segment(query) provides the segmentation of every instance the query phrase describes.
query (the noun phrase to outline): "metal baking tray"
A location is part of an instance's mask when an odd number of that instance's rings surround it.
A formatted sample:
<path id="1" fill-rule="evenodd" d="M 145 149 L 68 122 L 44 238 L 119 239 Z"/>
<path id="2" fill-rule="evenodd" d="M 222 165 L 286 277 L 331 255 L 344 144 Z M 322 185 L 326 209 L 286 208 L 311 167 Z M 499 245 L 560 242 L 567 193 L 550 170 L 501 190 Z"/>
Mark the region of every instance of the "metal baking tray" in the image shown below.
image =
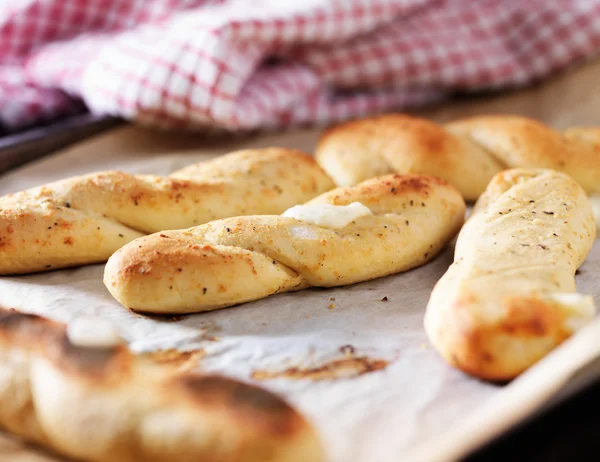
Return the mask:
<path id="1" fill-rule="evenodd" d="M 577 373 L 563 390 L 539 410 L 519 424 L 465 458 L 464 461 L 473 462 L 513 459 L 520 460 L 552 461 L 575 460 L 581 461 L 598 459 L 593 453 L 597 445 L 597 436 L 600 432 L 600 358 Z M 81 140 L 124 123 L 121 119 L 84 113 L 10 135 L 0 136 L 0 173 L 27 163 Z"/>
<path id="2" fill-rule="evenodd" d="M 53 152 L 64 147 L 122 123 L 122 120 L 107 116 L 94 115 L 89 113 L 84 113 L 73 116 L 12 134 L 0 136 L 0 174 Z"/>

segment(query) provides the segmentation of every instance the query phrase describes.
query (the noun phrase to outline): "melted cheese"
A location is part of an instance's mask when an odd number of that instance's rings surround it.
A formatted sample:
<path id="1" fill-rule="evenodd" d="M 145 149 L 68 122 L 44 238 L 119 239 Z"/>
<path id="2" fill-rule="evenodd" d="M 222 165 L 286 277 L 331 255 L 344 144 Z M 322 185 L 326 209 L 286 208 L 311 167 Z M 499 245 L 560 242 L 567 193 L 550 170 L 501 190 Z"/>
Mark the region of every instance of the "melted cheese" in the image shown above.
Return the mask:
<path id="1" fill-rule="evenodd" d="M 282 216 L 287 217 L 314 224 L 321 227 L 336 229 L 343 228 L 356 219 L 363 216 L 372 215 L 370 209 L 358 202 L 354 202 L 346 206 L 340 206 L 329 204 L 317 204 L 301 205 L 293 207 L 284 212 Z"/>
<path id="2" fill-rule="evenodd" d="M 72 345 L 81 347 L 94 348 L 111 348 L 121 344 L 121 338 L 117 330 L 114 325 L 104 319 L 91 317 L 84 317 L 73 320 L 67 327 L 67 336 Z"/>
<path id="3" fill-rule="evenodd" d="M 592 296 L 575 293 L 552 293 L 548 295 L 552 302 L 557 305 L 565 316 L 567 326 L 571 331 L 575 331 L 582 327 L 594 317 L 596 311 L 594 301 Z"/>

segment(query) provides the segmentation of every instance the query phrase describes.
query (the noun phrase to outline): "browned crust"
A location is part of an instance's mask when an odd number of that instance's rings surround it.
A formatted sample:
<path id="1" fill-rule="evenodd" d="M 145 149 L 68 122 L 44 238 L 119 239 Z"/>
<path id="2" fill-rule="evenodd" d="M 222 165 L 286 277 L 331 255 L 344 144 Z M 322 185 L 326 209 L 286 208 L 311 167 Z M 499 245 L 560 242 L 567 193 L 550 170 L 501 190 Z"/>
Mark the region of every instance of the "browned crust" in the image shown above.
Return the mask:
<path id="1" fill-rule="evenodd" d="M 425 124 L 437 125 L 425 119 L 421 119 L 400 113 L 384 113 L 373 116 L 351 120 L 330 126 L 322 132 L 319 143 L 326 141 L 329 138 L 341 134 L 354 133 L 358 131 L 368 135 L 373 135 L 377 134 L 377 129 L 384 127 L 399 128 L 408 126 L 415 122 L 421 122 Z"/>
<path id="2" fill-rule="evenodd" d="M 215 375 L 187 375 L 174 378 L 173 384 L 167 384 L 167 392 L 173 392 L 179 389 L 191 402 L 202 408 L 217 408 L 227 413 L 242 425 L 258 429 L 262 432 L 281 438 L 286 438 L 297 434 L 305 424 L 303 420 L 295 410 L 287 403 L 272 393 L 258 387 Z"/>
<path id="3" fill-rule="evenodd" d="M 527 368 L 524 362 L 516 362 L 518 369 L 511 363 L 508 369 L 506 359 L 496 356 L 498 350 L 494 346 L 494 341 L 501 337 L 510 337 L 512 342 L 526 342 L 531 339 L 539 339 L 546 338 L 555 345 L 559 345 L 572 334 L 565 328 L 564 315 L 552 305 L 535 297 L 524 297 L 506 296 L 503 303 L 506 315 L 501 321 L 495 324 L 479 324 L 474 320 L 467 322 L 447 324 L 447 335 L 459 340 L 448 359 L 452 365 L 471 375 L 490 381 L 505 382 L 517 376 Z M 476 302 L 464 297 L 453 304 L 453 311 L 456 319 L 469 319 L 468 313 L 470 304 Z M 544 356 L 545 352 L 531 359 L 530 363 L 534 363 Z M 458 331 L 449 330 L 452 328 Z"/>
<path id="4" fill-rule="evenodd" d="M 340 187 L 323 194 L 316 199 L 322 202 L 327 200 L 336 205 L 343 205 L 355 200 L 366 197 L 383 197 L 389 193 L 396 195 L 401 195 L 413 192 L 426 198 L 432 191 L 434 186 L 439 186 L 447 188 L 458 194 L 458 190 L 452 185 L 439 177 L 415 174 L 392 174 L 370 179 L 363 182 L 358 185 L 346 187 Z"/>
<path id="5" fill-rule="evenodd" d="M 521 337 L 532 337 L 551 336 L 558 344 L 571 335 L 565 328 L 565 316 L 561 312 L 551 305 L 535 297 L 523 297 L 507 296 L 504 300 L 504 304 L 507 314 L 506 320 L 499 325 L 500 330 L 504 333 Z"/>
<path id="6" fill-rule="evenodd" d="M 126 372 L 130 369 L 133 357 L 124 346 L 107 349 L 94 349 L 75 346 L 68 340 L 65 327 L 58 323 L 36 315 L 24 313 L 14 310 L 8 310 L 0 308 L 0 338 L 10 347 L 14 346 L 38 353 L 43 355 L 59 367 L 72 374 L 109 384 L 111 381 L 122 380 Z"/>
<path id="7" fill-rule="evenodd" d="M 319 146 L 325 146 L 330 142 L 342 143 L 346 141 L 351 144 L 353 140 L 359 139 L 372 138 L 376 149 L 370 154 L 381 156 L 392 161 L 389 172 L 402 174 L 413 173 L 419 173 L 426 174 L 430 173 L 427 164 L 434 163 L 438 169 L 455 166 L 451 154 L 457 150 L 457 137 L 442 126 L 432 121 L 401 114 L 383 114 L 373 117 L 350 121 L 331 128 L 324 132 L 319 141 Z M 408 170 L 396 170 L 393 160 L 397 156 L 413 156 L 414 160 Z M 401 151 L 409 146 L 398 149 L 397 140 L 402 137 L 410 139 L 410 144 L 414 149 L 409 154 Z"/>
<path id="8" fill-rule="evenodd" d="M 36 315 L 0 308 L 0 349 L 25 351 L 34 356 L 38 355 L 47 359 L 70 380 L 83 381 L 92 391 L 99 387 L 105 390 L 120 387 L 128 380 L 138 380 L 146 378 L 131 373 L 137 362 L 147 370 L 163 371 L 160 375 L 152 374 L 154 381 L 136 389 L 146 393 L 155 393 L 166 398 L 170 406 L 186 411 L 211 414 L 226 418 L 244 430 L 245 434 L 260 438 L 268 444 L 278 441 L 280 445 L 287 441 L 291 444 L 301 439 L 303 445 L 315 436 L 312 429 L 300 414 L 279 396 L 256 386 L 213 374 L 207 375 L 177 372 L 175 368 L 157 364 L 144 356 L 135 356 L 123 345 L 107 350 L 77 347 L 69 342 L 64 325 Z M 253 447 L 257 444 L 254 440 L 249 447 Z M 320 455 L 314 454 L 317 460 L 321 460 Z M 186 453 L 187 461 L 191 456 Z"/>

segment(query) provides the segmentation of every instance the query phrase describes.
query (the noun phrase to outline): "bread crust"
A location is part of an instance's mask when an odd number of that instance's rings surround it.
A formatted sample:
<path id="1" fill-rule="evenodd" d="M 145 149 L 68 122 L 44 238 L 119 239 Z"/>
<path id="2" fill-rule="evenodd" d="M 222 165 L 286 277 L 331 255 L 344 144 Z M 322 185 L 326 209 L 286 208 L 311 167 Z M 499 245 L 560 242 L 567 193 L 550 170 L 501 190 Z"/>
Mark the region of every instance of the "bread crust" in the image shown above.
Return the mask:
<path id="1" fill-rule="evenodd" d="M 464 220 L 465 204 L 457 189 L 436 177 L 416 175 L 391 175 L 368 180 L 354 187 L 337 188 L 314 199 L 308 203 L 343 205 L 359 202 L 368 207 L 374 215 L 360 217 L 341 229 L 329 229 L 281 215 L 237 217 L 214 221 L 188 230 L 157 233 L 134 241 L 117 251 L 106 264 L 104 280 L 109 291 L 122 304 L 136 311 L 162 313 L 179 313 L 205 311 L 258 299 L 272 294 L 314 286 L 331 287 L 355 283 L 407 270 L 425 263 L 435 256 L 457 233 Z"/>
<path id="2" fill-rule="evenodd" d="M 261 388 L 221 376 L 177 372 L 176 368 L 157 364 L 145 358 L 133 355 L 125 345 L 104 349 L 78 347 L 69 341 L 64 326 L 44 318 L 11 310 L 0 309 L 0 426 L 17 435 L 75 459 L 98 462 L 168 461 L 195 461 L 323 461 L 323 453 L 318 437 L 308 422 L 281 398 Z"/>
<path id="3" fill-rule="evenodd" d="M 263 213 L 280 213 L 291 206 L 305 201 L 334 187 L 331 180 L 309 155 L 299 151 L 281 148 L 237 151 L 213 160 L 184 168 L 167 177 L 148 175 L 136 175 L 115 171 L 96 173 L 67 179 L 0 198 L 0 274 L 28 273 L 106 261 L 113 252 L 126 243 L 143 235 L 166 229 L 181 229 L 224 217 Z"/>
<path id="4" fill-rule="evenodd" d="M 594 313 L 579 311 L 557 301 L 556 294 L 576 294 L 574 273 L 585 259 L 595 241 L 596 231 L 591 206 L 582 188 L 566 174 L 544 169 L 511 169 L 496 175 L 477 203 L 472 215 L 458 234 L 454 262 L 433 289 L 425 314 L 425 329 L 432 344 L 449 363 L 472 375 L 489 380 L 507 380 L 512 379 L 544 356 L 574 332 L 574 322 L 587 322 Z"/>
<path id="5" fill-rule="evenodd" d="M 490 180 L 502 170 L 513 168 L 550 168 L 570 174 L 589 194 L 600 192 L 600 127 L 578 127 L 557 131 L 535 120 L 513 115 L 484 115 L 442 124 L 401 114 L 387 114 L 340 124 L 324 132 L 316 148 L 316 159 L 338 185 L 352 185 L 372 176 L 393 173 L 415 173 L 438 176 L 455 185 L 467 201 L 474 201 L 482 194 Z"/>

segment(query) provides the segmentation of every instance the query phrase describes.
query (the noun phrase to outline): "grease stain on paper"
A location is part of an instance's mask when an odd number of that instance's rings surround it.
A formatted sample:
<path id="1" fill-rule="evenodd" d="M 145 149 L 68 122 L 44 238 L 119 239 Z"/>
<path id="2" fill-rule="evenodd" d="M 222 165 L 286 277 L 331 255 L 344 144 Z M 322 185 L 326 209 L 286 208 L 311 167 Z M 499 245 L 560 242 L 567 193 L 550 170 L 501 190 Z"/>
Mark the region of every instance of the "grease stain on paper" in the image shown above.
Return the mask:
<path id="1" fill-rule="evenodd" d="M 201 349 L 185 351 L 181 351 L 174 349 L 165 349 L 142 353 L 139 356 L 146 358 L 158 364 L 176 367 L 179 371 L 190 371 L 197 367 L 199 361 L 206 356 L 205 351 Z"/>
<path id="2" fill-rule="evenodd" d="M 316 367 L 309 368 L 293 367 L 280 371 L 257 370 L 253 371 L 251 378 L 257 380 L 265 380 L 279 378 L 285 378 L 298 380 L 307 379 L 317 381 L 326 380 L 349 379 L 358 377 L 362 375 L 384 369 L 388 366 L 388 361 L 380 359 L 373 359 L 364 357 L 347 357 L 331 361 Z"/>

